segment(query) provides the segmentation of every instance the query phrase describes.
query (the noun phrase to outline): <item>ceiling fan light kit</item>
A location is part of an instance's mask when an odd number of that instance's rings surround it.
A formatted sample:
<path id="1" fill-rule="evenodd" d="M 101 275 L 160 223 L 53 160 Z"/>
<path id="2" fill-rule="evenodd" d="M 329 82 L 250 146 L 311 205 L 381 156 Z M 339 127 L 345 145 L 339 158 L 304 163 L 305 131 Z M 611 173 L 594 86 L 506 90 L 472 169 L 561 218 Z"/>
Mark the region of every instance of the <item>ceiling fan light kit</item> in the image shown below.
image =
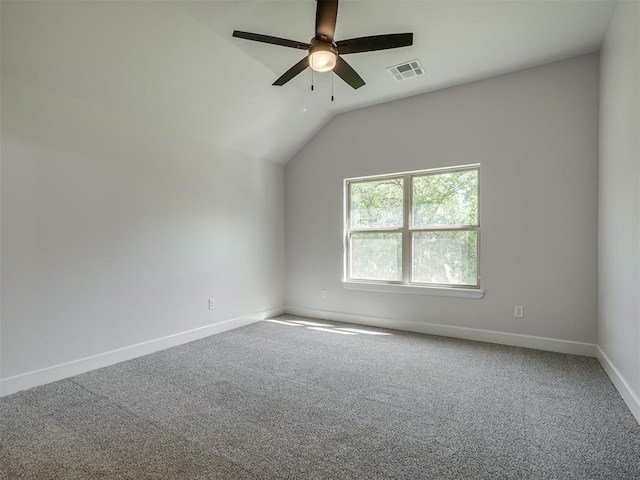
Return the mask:
<path id="1" fill-rule="evenodd" d="M 338 0 L 317 0 L 315 37 L 308 43 L 301 42 L 270 36 L 234 30 L 233 37 L 292 48 L 307 50 L 307 55 L 275 81 L 273 85 L 282 86 L 310 66 L 316 72 L 325 72 L 332 71 L 354 89 L 362 87 L 365 83 L 355 70 L 342 58 L 343 55 L 404 47 L 413 45 L 413 33 L 387 34 L 356 38 L 334 42 L 334 37 L 338 6 Z"/>
<path id="2" fill-rule="evenodd" d="M 336 47 L 332 44 L 331 44 L 313 39 L 310 47 L 308 51 L 309 61 L 310 67 L 317 72 L 325 72 L 333 70 L 336 65 L 338 52 Z"/>

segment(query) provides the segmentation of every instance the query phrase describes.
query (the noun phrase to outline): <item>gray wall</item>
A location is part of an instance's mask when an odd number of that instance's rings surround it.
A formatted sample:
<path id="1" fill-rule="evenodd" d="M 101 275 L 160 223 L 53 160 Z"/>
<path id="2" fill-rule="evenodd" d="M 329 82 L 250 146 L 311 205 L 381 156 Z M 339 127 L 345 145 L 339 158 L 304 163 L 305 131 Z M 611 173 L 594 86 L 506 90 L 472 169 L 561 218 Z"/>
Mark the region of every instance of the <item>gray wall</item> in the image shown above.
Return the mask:
<path id="1" fill-rule="evenodd" d="M 627 382 L 637 398 L 640 398 L 640 168 L 640 40 L 639 34 L 640 20 L 640 5 L 636 2 L 620 2 L 612 20 L 601 53 L 600 153 L 599 228 L 599 345 Z"/>
<path id="2" fill-rule="evenodd" d="M 286 304 L 293 307 L 483 329 L 593 343 L 597 335 L 598 54 L 593 54 L 336 116 L 286 167 Z M 343 178 L 481 162 L 481 260 L 482 286 L 487 292 L 481 300 L 345 290 L 341 283 L 343 267 Z M 514 304 L 525 306 L 525 319 L 513 319 Z M 320 289 L 328 289 L 328 298 L 322 301 Z"/>
<path id="3" fill-rule="evenodd" d="M 205 145 L 174 131 L 165 131 L 99 106 L 65 96 L 2 76 L 2 178 L 1 193 L 2 219 L 1 378 L 5 378 L 276 307 L 283 305 L 284 250 L 284 167 L 210 145 Z M 216 297 L 217 309 L 208 311 L 208 297 Z"/>

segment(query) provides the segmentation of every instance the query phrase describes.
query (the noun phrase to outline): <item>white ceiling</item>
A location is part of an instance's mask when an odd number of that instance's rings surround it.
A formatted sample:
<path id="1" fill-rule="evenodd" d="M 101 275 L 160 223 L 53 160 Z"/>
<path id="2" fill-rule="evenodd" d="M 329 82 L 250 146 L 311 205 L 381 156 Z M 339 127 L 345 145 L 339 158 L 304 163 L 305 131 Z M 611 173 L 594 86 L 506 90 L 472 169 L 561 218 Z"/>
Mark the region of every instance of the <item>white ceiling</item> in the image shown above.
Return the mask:
<path id="1" fill-rule="evenodd" d="M 337 77 L 333 78 L 335 101 L 331 102 L 331 73 L 315 74 L 315 92 L 310 91 L 311 74 L 309 69 L 281 88 L 270 84 L 305 55 L 304 51 L 241 40 L 230 36 L 235 29 L 305 41 L 313 37 L 315 9 L 314 0 L 270 1 L 227 1 L 173 2 L 137 1 L 115 2 L 1 1 L 2 74 L 153 123 L 160 123 L 202 140 L 263 159 L 286 163 L 334 114 L 599 50 L 616 3 L 611 0 L 569 1 L 565 0 L 441 1 L 370 1 L 342 0 L 339 5 L 336 40 L 385 33 L 415 32 L 413 47 L 344 56 L 366 82 L 366 86 L 354 91 Z M 417 58 L 423 63 L 428 74 L 396 83 L 384 68 Z"/>

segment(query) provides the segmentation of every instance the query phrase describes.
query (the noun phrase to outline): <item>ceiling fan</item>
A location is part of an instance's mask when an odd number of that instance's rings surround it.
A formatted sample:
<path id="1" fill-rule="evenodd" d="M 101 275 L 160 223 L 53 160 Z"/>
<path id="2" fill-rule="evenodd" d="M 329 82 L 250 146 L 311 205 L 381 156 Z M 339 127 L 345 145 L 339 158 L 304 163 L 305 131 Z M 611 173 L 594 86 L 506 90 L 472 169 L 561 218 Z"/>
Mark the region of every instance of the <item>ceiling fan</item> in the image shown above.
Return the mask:
<path id="1" fill-rule="evenodd" d="M 377 35 L 338 41 L 334 41 L 334 37 L 338 6 L 338 0 L 317 0 L 315 36 L 307 43 L 259 34 L 234 30 L 233 36 L 239 38 L 265 43 L 293 48 L 307 50 L 308 54 L 275 81 L 273 85 L 282 86 L 309 67 L 318 72 L 326 72 L 332 70 L 349 85 L 355 89 L 362 87 L 366 83 L 358 74 L 341 56 L 346 54 L 359 53 L 403 47 L 413 45 L 413 33 L 404 33 Z"/>

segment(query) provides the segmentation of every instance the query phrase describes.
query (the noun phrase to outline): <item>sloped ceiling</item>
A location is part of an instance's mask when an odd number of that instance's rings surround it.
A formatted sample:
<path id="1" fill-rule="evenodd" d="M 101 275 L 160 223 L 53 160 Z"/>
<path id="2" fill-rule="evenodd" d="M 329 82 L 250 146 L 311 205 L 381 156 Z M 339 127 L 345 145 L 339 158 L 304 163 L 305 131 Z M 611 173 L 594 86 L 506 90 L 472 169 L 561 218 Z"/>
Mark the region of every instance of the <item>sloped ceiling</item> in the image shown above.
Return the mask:
<path id="1" fill-rule="evenodd" d="M 336 33 L 337 39 L 396 32 L 414 32 L 414 46 L 393 50 L 351 55 L 346 58 L 367 83 L 356 91 L 331 74 L 314 74 L 315 91 L 310 90 L 311 74 L 309 69 L 282 88 L 270 84 L 305 55 L 303 51 L 246 41 L 230 36 L 235 29 L 305 41 L 313 37 L 315 9 L 314 0 L 162 2 L 148 1 L 1 1 L 1 74 L 146 121 L 165 125 L 203 141 L 210 142 L 266 160 L 285 163 L 337 113 L 417 94 L 599 50 L 616 3 L 608 0 L 573 1 L 557 0 L 451 1 L 340 1 Z M 417 58 L 424 64 L 427 74 L 397 83 L 384 68 Z"/>

